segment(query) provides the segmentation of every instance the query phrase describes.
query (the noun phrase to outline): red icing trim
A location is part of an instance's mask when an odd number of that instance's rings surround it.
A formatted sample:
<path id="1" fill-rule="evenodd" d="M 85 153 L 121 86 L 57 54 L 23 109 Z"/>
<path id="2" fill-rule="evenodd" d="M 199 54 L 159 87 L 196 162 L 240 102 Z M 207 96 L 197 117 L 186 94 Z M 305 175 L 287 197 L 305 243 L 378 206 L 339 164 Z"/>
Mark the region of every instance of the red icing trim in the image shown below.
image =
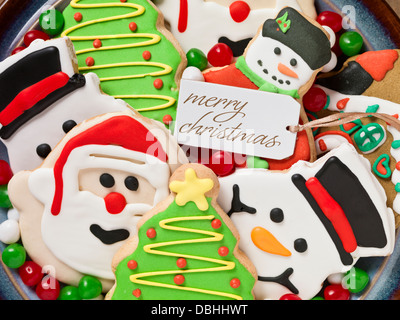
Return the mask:
<path id="1" fill-rule="evenodd" d="M 337 102 L 337 108 L 340 110 L 342 110 L 346 108 L 348 101 L 349 103 L 350 98 L 347 98 L 343 99 Z"/>
<path id="2" fill-rule="evenodd" d="M 4 126 L 8 125 L 24 113 L 24 111 L 28 110 L 51 93 L 56 90 L 66 85 L 69 80 L 69 76 L 63 72 L 59 72 L 49 77 L 44 79 L 37 83 L 21 91 L 13 100 L 0 114 L 0 123 Z"/>
<path id="3" fill-rule="evenodd" d="M 388 170 L 387 169 L 384 165 L 385 161 L 387 161 L 386 157 L 385 159 L 384 157 L 378 164 L 376 168 L 379 173 L 383 175 L 384 175 L 388 174 Z"/>
<path id="4" fill-rule="evenodd" d="M 187 27 L 188 19 L 188 0 L 180 0 L 180 8 L 178 24 L 178 31 L 182 33 L 186 31 Z"/>
<path id="5" fill-rule="evenodd" d="M 325 142 L 322 138 L 318 143 L 319 143 L 319 147 L 322 152 L 325 152 L 327 149 L 327 147 Z"/>
<path id="6" fill-rule="evenodd" d="M 313 177 L 306 182 L 306 186 L 312 195 L 327 218 L 329 219 L 337 233 L 343 244 L 345 251 L 349 253 L 354 252 L 357 248 L 357 244 L 356 239 L 350 224 L 343 210 L 340 206 L 330 195 L 327 191 L 322 185 L 317 178 Z"/>
<path id="7" fill-rule="evenodd" d="M 149 154 L 156 157 L 162 161 L 166 162 L 168 158 L 160 143 L 141 123 L 129 116 L 114 116 L 90 128 L 71 138 L 65 145 L 54 166 L 55 190 L 51 211 L 54 216 L 60 214 L 63 192 L 63 169 L 67 161 L 70 154 L 75 148 L 88 145 L 115 145 L 120 146 L 126 149 Z"/>
<path id="8" fill-rule="evenodd" d="M 381 50 L 379 51 L 369 51 L 361 55 L 356 58 L 356 62 L 360 64 L 364 70 L 368 72 L 375 81 L 382 81 L 385 77 L 387 72 L 388 72 L 394 68 L 394 65 L 397 60 L 399 56 L 398 52 L 395 50 Z"/>

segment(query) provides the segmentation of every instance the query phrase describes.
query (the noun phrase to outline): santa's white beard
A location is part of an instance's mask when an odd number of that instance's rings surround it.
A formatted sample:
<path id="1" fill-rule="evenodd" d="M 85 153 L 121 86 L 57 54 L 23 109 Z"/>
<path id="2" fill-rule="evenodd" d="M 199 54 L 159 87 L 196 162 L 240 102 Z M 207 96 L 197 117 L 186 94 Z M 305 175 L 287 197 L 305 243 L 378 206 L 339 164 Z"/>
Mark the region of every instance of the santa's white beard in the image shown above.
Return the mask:
<path id="1" fill-rule="evenodd" d="M 113 279 L 114 277 L 111 267 L 112 258 L 125 241 L 118 241 L 112 244 L 105 244 L 90 231 L 91 226 L 98 225 L 102 230 L 109 231 L 123 229 L 129 231 L 129 237 L 134 236 L 137 232 L 136 225 L 138 221 L 144 213 L 150 210 L 153 206 L 146 204 L 127 204 L 123 211 L 118 214 L 111 214 L 107 212 L 105 205 L 104 199 L 97 196 L 87 191 L 80 191 L 70 195 L 64 194 L 62 201 L 61 212 L 56 216 L 52 215 L 50 211 L 50 206 L 46 206 L 43 215 L 41 228 L 43 240 L 47 246 L 57 258 L 72 268 L 84 274 L 91 275 L 105 279 Z"/>

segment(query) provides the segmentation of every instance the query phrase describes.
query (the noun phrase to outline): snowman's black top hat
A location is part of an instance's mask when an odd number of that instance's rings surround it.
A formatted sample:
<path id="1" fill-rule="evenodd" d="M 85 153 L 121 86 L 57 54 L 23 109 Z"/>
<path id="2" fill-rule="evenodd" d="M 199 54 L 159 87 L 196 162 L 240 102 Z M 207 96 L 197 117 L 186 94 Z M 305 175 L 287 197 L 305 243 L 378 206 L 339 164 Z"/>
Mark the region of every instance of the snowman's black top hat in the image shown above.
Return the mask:
<path id="1" fill-rule="evenodd" d="M 313 24 L 297 11 L 289 6 L 280 11 L 277 19 L 270 19 L 265 22 L 262 28 L 262 36 L 271 38 L 280 42 L 293 50 L 304 59 L 311 69 L 316 70 L 324 66 L 330 62 L 332 55 L 330 41 L 324 32 L 319 28 Z"/>

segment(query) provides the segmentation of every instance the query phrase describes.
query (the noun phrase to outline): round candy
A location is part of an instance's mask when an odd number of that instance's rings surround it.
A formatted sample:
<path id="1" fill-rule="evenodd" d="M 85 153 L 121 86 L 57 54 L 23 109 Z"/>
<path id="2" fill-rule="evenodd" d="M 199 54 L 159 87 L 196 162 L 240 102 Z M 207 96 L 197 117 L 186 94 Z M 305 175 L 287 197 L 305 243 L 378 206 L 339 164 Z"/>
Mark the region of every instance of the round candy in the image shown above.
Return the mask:
<path id="1" fill-rule="evenodd" d="M 218 254 L 221 256 L 227 256 L 229 253 L 229 249 L 225 246 L 221 246 L 218 250 Z"/>
<path id="2" fill-rule="evenodd" d="M 172 116 L 168 114 L 169 115 L 165 115 L 162 120 L 164 121 L 162 122 L 166 125 L 170 125 L 171 124 L 173 120 Z"/>
<path id="3" fill-rule="evenodd" d="M 89 67 L 94 65 L 95 61 L 94 61 L 93 57 L 87 57 L 85 61 L 86 65 L 89 66 Z"/>
<path id="4" fill-rule="evenodd" d="M 141 290 L 140 289 L 137 289 L 133 290 L 132 294 L 137 298 L 139 298 L 141 295 Z"/>
<path id="5" fill-rule="evenodd" d="M 231 173 L 234 169 L 234 162 L 232 154 L 228 152 L 220 151 L 216 151 L 210 158 L 209 163 L 207 166 L 214 171 L 215 174 L 219 176 L 225 176 Z"/>
<path id="6" fill-rule="evenodd" d="M 102 285 L 100 281 L 96 278 L 92 276 L 83 276 L 80 280 L 78 286 L 79 291 L 79 295 L 84 299 L 93 299 L 97 297 L 101 294 L 102 290 Z"/>
<path id="7" fill-rule="evenodd" d="M 136 269 L 138 265 L 137 261 L 133 260 L 129 260 L 127 264 L 128 268 L 132 270 Z"/>
<path id="8" fill-rule="evenodd" d="M 129 29 L 133 32 L 135 32 L 137 29 L 137 24 L 135 22 L 131 22 L 129 25 Z"/>
<path id="9" fill-rule="evenodd" d="M 7 185 L 1 185 L 0 188 L 0 207 L 5 208 L 11 208 L 12 206 L 12 205 L 8 196 L 8 192 Z"/>
<path id="10" fill-rule="evenodd" d="M 300 297 L 295 294 L 286 294 L 281 297 L 280 298 L 279 300 L 303 300 Z"/>
<path id="11" fill-rule="evenodd" d="M 6 220 L 0 224 L 0 241 L 6 244 L 12 244 L 18 242 L 20 238 L 20 233 L 19 224 L 17 220 L 11 219 L 7 219 L 9 220 Z"/>
<path id="12" fill-rule="evenodd" d="M 151 239 L 155 238 L 156 236 L 156 230 L 153 228 L 149 228 L 146 233 L 147 237 Z"/>
<path id="13" fill-rule="evenodd" d="M 187 67 L 195 67 L 202 71 L 203 70 L 208 66 L 208 61 L 206 56 L 201 50 L 196 48 L 193 48 L 188 51 L 186 55 L 187 59 Z"/>
<path id="14" fill-rule="evenodd" d="M 212 228 L 215 229 L 219 229 L 221 226 L 222 225 L 221 220 L 217 219 L 214 219 L 211 223 Z"/>
<path id="15" fill-rule="evenodd" d="M 339 44 L 341 49 L 344 54 L 350 57 L 354 56 L 360 53 L 361 50 L 364 42 L 362 37 L 358 32 L 354 31 L 349 31 L 342 34 L 339 40 Z"/>
<path id="16" fill-rule="evenodd" d="M 45 276 L 41 282 L 36 286 L 36 293 L 38 297 L 42 300 L 57 300 L 59 296 L 60 292 L 60 285 L 58 281 L 53 277 L 49 276 Z"/>
<path id="17" fill-rule="evenodd" d="M 21 244 L 15 243 L 7 246 L 4 250 L 2 254 L 2 260 L 5 265 L 10 268 L 18 268 L 22 266 L 25 262 L 26 258 L 26 252 L 24 248 Z"/>
<path id="18" fill-rule="evenodd" d="M 95 39 L 93 42 L 93 47 L 96 48 L 100 48 L 102 45 L 102 43 L 100 39 Z"/>
<path id="19" fill-rule="evenodd" d="M 344 278 L 345 280 L 345 287 L 352 293 L 358 293 L 364 290 L 368 284 L 369 282 L 369 277 L 368 273 L 361 269 L 354 267 L 348 272 L 347 273 Z"/>
<path id="20" fill-rule="evenodd" d="M 65 286 L 65 287 L 61 289 L 58 299 L 59 300 L 82 300 L 82 299 L 79 294 L 79 290 L 77 287 L 71 286 Z"/>
<path id="21" fill-rule="evenodd" d="M 24 46 L 18 46 L 20 47 L 16 47 L 12 52 L 11 55 L 13 55 L 22 51 L 27 48 Z"/>
<path id="22" fill-rule="evenodd" d="M 19 269 L 19 274 L 21 279 L 25 285 L 30 286 L 34 286 L 38 284 L 40 284 L 39 283 L 43 277 L 42 269 L 38 264 L 33 261 L 26 261 Z"/>
<path id="23" fill-rule="evenodd" d="M 163 83 L 162 79 L 161 79 L 158 78 L 154 80 L 153 84 L 156 89 L 162 89 L 163 85 Z"/>
<path id="24" fill-rule="evenodd" d="M 178 285 L 182 285 L 184 283 L 185 279 L 186 278 L 182 275 L 176 275 L 174 278 L 174 283 Z"/>
<path id="25" fill-rule="evenodd" d="M 64 18 L 61 12 L 55 9 L 49 9 L 41 14 L 39 18 L 39 24 L 44 32 L 49 35 L 51 36 L 55 36 L 61 33 L 62 30 L 64 25 Z"/>
<path id="26" fill-rule="evenodd" d="M 187 264 L 187 262 L 185 258 L 179 258 L 176 263 L 178 268 L 185 268 Z"/>
<path id="27" fill-rule="evenodd" d="M 334 284 L 327 286 L 324 290 L 324 296 L 325 300 L 349 300 L 350 296 L 350 292 L 340 284 Z"/>
<path id="28" fill-rule="evenodd" d="M 342 30 L 342 16 L 339 14 L 334 12 L 328 11 L 324 11 L 319 14 L 317 18 L 317 22 L 322 26 L 327 26 L 331 28 L 335 33 L 337 33 Z"/>
<path id="29" fill-rule="evenodd" d="M 233 20 L 238 23 L 242 22 L 247 19 L 248 15 L 249 15 L 251 10 L 248 4 L 244 1 L 235 1 L 229 6 L 230 14 Z"/>
<path id="30" fill-rule="evenodd" d="M 0 185 L 5 185 L 9 182 L 13 175 L 12 171 L 9 164 L 5 161 L 4 160 L 0 160 Z"/>
<path id="31" fill-rule="evenodd" d="M 82 13 L 78 12 L 76 12 L 73 17 L 74 17 L 74 20 L 78 22 L 82 21 L 83 15 L 82 17 Z"/>
<path id="32" fill-rule="evenodd" d="M 145 51 L 144 51 L 142 55 L 143 59 L 147 61 L 151 59 L 151 52 L 147 50 Z"/>
<path id="33" fill-rule="evenodd" d="M 230 281 L 230 285 L 233 289 L 234 287 L 235 289 L 239 287 L 241 283 L 239 279 L 235 278 L 234 278 Z"/>
<path id="34" fill-rule="evenodd" d="M 312 87 L 303 97 L 303 104 L 305 109 L 312 112 L 318 112 L 322 110 L 326 105 L 328 100 L 327 94 L 321 88 L 317 87 Z"/>
<path id="35" fill-rule="evenodd" d="M 223 43 L 219 43 L 217 44 L 211 48 L 207 55 L 208 62 L 213 66 L 216 67 L 220 67 L 228 65 L 232 63 L 233 59 L 233 53 L 230 47 L 227 45 Z"/>
<path id="36" fill-rule="evenodd" d="M 45 41 L 50 39 L 49 35 L 39 30 L 32 30 L 28 32 L 27 32 L 24 37 L 24 43 L 27 47 L 35 40 L 40 39 L 45 40 Z"/>

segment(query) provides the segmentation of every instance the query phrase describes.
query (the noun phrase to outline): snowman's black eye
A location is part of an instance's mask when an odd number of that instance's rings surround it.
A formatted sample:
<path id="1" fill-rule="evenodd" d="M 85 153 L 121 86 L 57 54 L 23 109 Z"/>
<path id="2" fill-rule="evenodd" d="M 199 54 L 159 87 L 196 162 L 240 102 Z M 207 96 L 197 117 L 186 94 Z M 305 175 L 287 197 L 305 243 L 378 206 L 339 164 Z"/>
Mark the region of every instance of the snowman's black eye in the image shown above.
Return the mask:
<path id="1" fill-rule="evenodd" d="M 291 59 L 290 63 L 292 67 L 293 66 L 296 66 L 297 64 L 297 60 L 295 59 Z"/>
<path id="2" fill-rule="evenodd" d="M 78 124 L 73 120 L 69 120 L 64 122 L 62 127 L 64 132 L 67 133 Z"/>
<path id="3" fill-rule="evenodd" d="M 308 248 L 307 241 L 305 239 L 299 238 L 300 239 L 296 239 L 294 243 L 294 248 L 297 252 L 301 253 L 305 252 Z"/>
<path id="4" fill-rule="evenodd" d="M 284 214 L 282 210 L 283 209 L 277 208 L 273 208 L 270 213 L 270 217 L 271 221 L 275 222 L 276 223 L 281 223 L 284 219 Z"/>
<path id="5" fill-rule="evenodd" d="M 106 188 L 110 188 L 114 186 L 115 182 L 115 181 L 112 175 L 108 174 L 109 173 L 105 173 L 101 175 L 99 180 L 102 186 Z"/>
<path id="6" fill-rule="evenodd" d="M 46 144 L 39 144 L 41 145 L 37 146 L 36 151 L 37 155 L 42 158 L 46 158 L 51 151 L 52 151 L 50 145 Z"/>
<path id="7" fill-rule="evenodd" d="M 125 184 L 126 188 L 132 191 L 137 191 L 138 187 L 139 187 L 139 183 L 137 178 L 132 176 L 130 176 L 125 179 Z"/>
<path id="8" fill-rule="evenodd" d="M 280 55 L 281 53 L 281 49 L 278 47 L 277 46 L 274 50 L 274 52 L 276 55 Z"/>

